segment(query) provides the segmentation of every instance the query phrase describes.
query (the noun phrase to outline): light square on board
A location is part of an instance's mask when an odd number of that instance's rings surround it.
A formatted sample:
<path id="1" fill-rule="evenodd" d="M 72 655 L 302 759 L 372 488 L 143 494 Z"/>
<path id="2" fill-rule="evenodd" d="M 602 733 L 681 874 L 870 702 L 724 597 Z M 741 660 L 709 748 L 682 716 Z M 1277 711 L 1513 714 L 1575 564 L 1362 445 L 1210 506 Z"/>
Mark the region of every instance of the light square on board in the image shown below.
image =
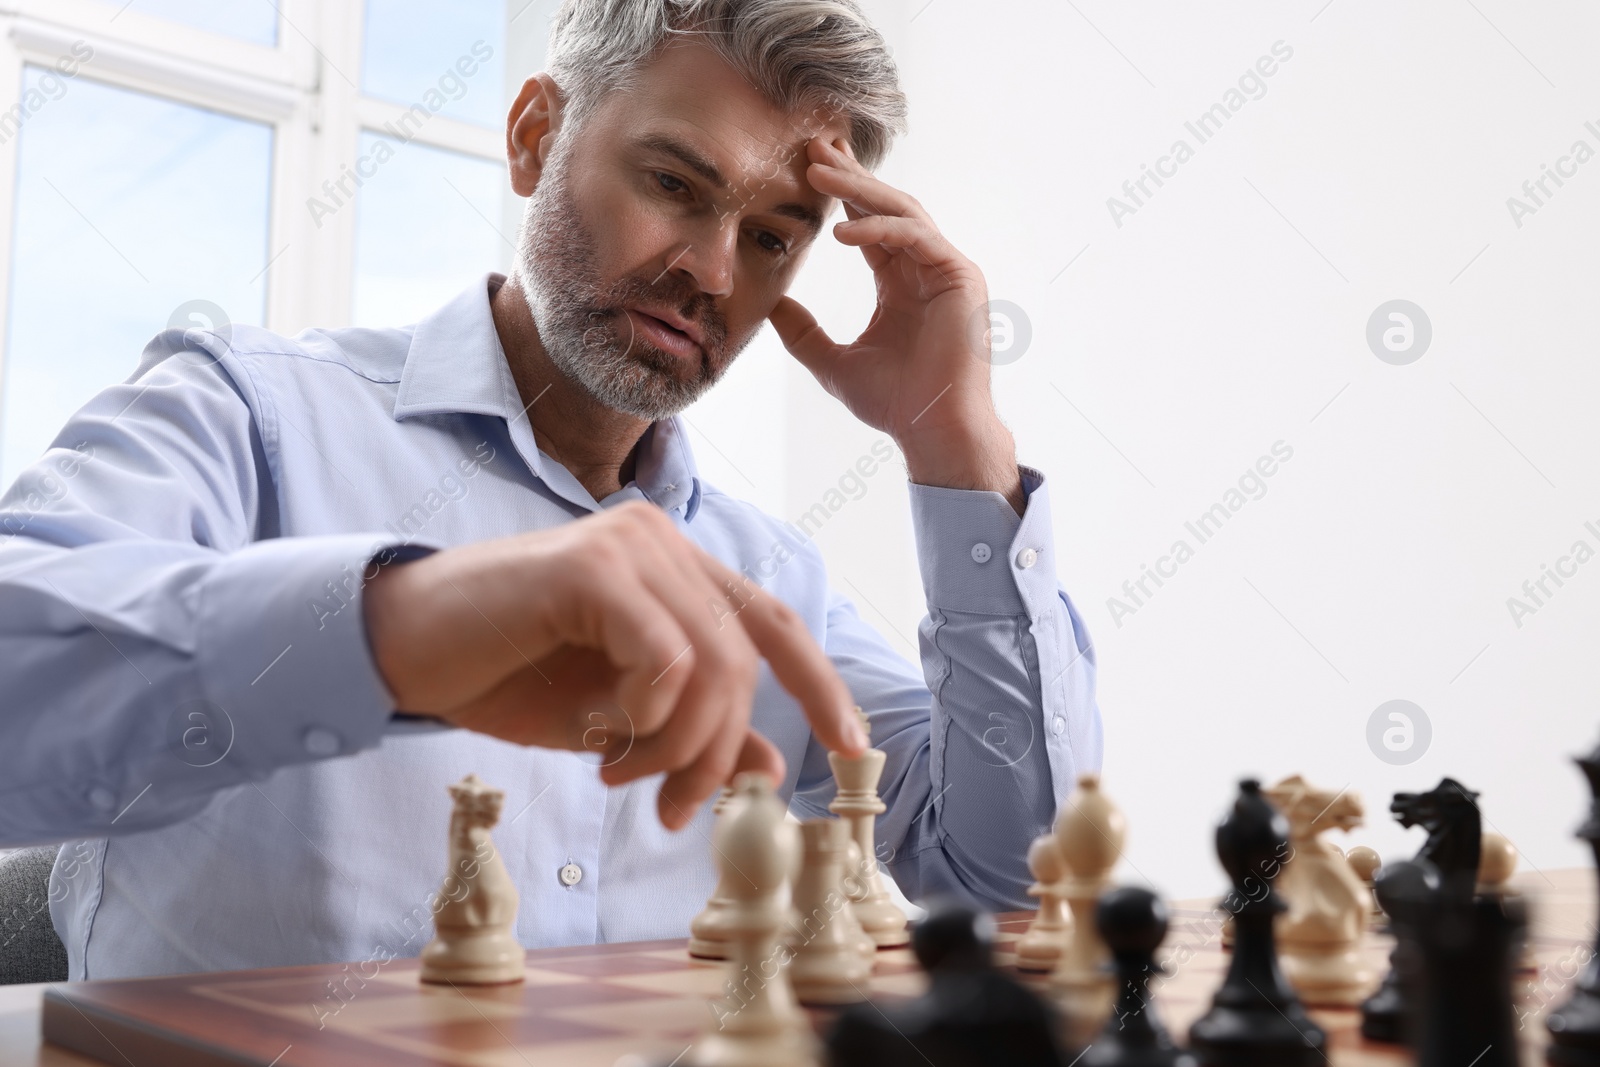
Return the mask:
<path id="1" fill-rule="evenodd" d="M 478 1017 L 422 1025 L 385 1028 L 388 1034 L 434 1048 L 475 1052 L 579 1040 L 615 1037 L 616 1027 L 601 1027 L 548 1015 L 528 1013 L 511 1019 L 489 1020 Z"/>
<path id="2" fill-rule="evenodd" d="M 645 1063 L 669 1064 L 680 1058 L 690 1043 L 689 1038 L 659 1038 L 622 1035 L 612 1037 L 505 1048 L 501 1050 L 488 1050 L 474 1055 L 473 1067 L 528 1067 L 532 1064 L 558 1064 L 562 1067 L 614 1067 L 627 1055 Z"/>
<path id="3" fill-rule="evenodd" d="M 338 999 L 330 992 L 329 982 L 338 980 L 314 976 L 297 976 L 265 979 L 197 982 L 187 988 L 193 994 L 211 997 L 222 994 L 232 1002 L 279 1006 L 337 1005 Z M 345 985 L 337 987 L 344 997 L 371 996 L 375 998 L 397 995 L 393 987 L 378 982 L 380 976 L 365 981 L 352 973 Z"/>
<path id="4" fill-rule="evenodd" d="M 572 958 L 552 961 L 541 961 L 541 968 L 548 971 L 592 978 L 602 978 L 614 976 L 666 972 L 685 972 L 690 969 L 683 957 L 662 957 L 667 954 L 635 953 Z"/>
<path id="5" fill-rule="evenodd" d="M 697 969 L 695 970 L 665 972 L 637 975 L 620 975 L 608 978 L 596 985 L 617 986 L 675 996 L 697 996 L 709 999 L 722 997 L 728 977 L 721 969 Z"/>
<path id="6" fill-rule="evenodd" d="M 628 1004 L 625 1008 L 612 1004 L 590 1005 L 557 1009 L 546 1014 L 556 1017 L 647 1037 L 683 1038 L 687 1040 L 716 1023 L 708 1001 L 700 997 L 663 997 Z"/>
<path id="7" fill-rule="evenodd" d="M 421 997 L 411 998 L 389 997 L 364 1000 L 359 997 L 348 1003 L 335 1015 L 324 1018 L 325 1027 L 346 1032 L 361 1032 L 373 1029 L 386 1029 L 406 1025 L 443 1025 L 457 1022 L 488 1019 L 496 1022 L 514 1020 L 526 1014 L 528 1009 L 520 1002 L 487 1000 L 476 997 L 458 995 L 451 997 Z"/>

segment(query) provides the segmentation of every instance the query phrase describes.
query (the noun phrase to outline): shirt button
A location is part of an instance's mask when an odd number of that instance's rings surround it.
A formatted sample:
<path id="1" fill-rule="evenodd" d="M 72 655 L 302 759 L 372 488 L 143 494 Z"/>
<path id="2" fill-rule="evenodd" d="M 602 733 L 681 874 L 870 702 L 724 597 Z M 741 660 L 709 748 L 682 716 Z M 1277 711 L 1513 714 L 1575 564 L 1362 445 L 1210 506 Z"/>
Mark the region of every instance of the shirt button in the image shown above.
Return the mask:
<path id="1" fill-rule="evenodd" d="M 974 544 L 971 550 L 971 556 L 974 561 L 981 564 L 987 562 L 993 554 L 990 547 L 987 543 L 979 542 Z"/>
<path id="2" fill-rule="evenodd" d="M 581 881 L 583 874 L 582 868 L 573 863 L 568 863 L 559 869 L 558 877 L 562 885 L 569 887 L 575 886 Z"/>
<path id="3" fill-rule="evenodd" d="M 1064 717 L 1056 716 L 1053 720 L 1052 728 L 1055 735 L 1060 736 L 1065 732 L 1066 724 Z"/>
<path id="4" fill-rule="evenodd" d="M 1018 554 L 1016 558 L 1016 564 L 1019 568 L 1024 569 L 1030 568 L 1037 562 L 1038 554 L 1036 550 L 1032 548 L 1024 548 Z"/>
<path id="5" fill-rule="evenodd" d="M 108 812 L 116 806 L 116 798 L 114 793 L 104 786 L 96 786 L 89 791 L 88 796 L 89 803 L 99 811 Z"/>
<path id="6" fill-rule="evenodd" d="M 321 727 L 310 727 L 303 733 L 303 744 L 309 754 L 319 757 L 330 757 L 338 754 L 343 746 L 338 734 L 329 729 Z"/>

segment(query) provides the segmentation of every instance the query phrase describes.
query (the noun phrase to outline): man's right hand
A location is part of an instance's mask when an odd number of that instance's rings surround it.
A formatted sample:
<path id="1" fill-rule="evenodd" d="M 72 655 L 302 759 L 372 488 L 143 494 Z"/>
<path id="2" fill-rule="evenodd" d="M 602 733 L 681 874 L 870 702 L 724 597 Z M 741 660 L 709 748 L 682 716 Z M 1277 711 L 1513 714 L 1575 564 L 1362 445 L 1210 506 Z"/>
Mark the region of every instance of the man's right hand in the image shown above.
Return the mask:
<path id="1" fill-rule="evenodd" d="M 657 506 L 633 501 L 551 529 L 439 551 L 418 561 L 383 567 L 364 591 L 365 622 L 376 665 L 400 708 L 516 743 L 605 753 L 602 779 L 612 786 L 665 770 L 658 808 L 663 825 L 675 830 L 739 770 L 758 770 L 782 782 L 785 762 L 775 747 L 749 727 L 760 657 L 801 706 L 818 738 L 827 748 L 853 757 L 868 747 L 846 685 L 795 611 L 688 540 Z"/>

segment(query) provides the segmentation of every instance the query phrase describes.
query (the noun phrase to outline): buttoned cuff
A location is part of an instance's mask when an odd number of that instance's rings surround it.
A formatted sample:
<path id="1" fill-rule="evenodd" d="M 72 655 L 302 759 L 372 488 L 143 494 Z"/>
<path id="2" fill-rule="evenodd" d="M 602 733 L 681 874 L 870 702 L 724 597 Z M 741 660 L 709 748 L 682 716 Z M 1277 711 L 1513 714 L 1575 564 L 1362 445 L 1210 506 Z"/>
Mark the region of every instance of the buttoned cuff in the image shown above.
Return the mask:
<path id="1" fill-rule="evenodd" d="M 396 706 L 375 664 L 366 635 L 362 594 L 365 583 L 377 574 L 378 560 L 401 560 L 427 554 L 428 548 L 396 543 L 392 534 L 352 534 L 312 538 L 283 538 L 258 542 L 227 557 L 207 578 L 199 591 L 198 666 L 203 692 L 232 726 L 233 742 L 229 757 L 261 775 L 282 766 L 352 753 L 378 743 Z"/>
<path id="2" fill-rule="evenodd" d="M 1026 500 L 1024 513 L 1019 517 L 1003 494 L 991 491 L 958 489 L 909 483 L 912 514 L 922 581 L 929 608 L 983 614 L 1036 616 L 1048 610 L 1058 594 L 1048 496 L 1044 475 L 1034 468 L 1018 465 Z"/>

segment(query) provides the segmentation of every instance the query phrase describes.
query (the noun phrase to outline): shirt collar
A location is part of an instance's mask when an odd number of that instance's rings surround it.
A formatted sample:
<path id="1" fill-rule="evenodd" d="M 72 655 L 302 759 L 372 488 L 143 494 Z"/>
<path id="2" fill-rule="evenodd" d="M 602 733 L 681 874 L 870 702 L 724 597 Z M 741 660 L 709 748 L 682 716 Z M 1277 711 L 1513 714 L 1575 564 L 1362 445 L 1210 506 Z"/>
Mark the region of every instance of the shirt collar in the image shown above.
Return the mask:
<path id="1" fill-rule="evenodd" d="M 645 495 L 668 513 L 683 504 L 685 521 L 694 519 L 701 500 L 701 485 L 682 422 L 676 415 L 652 424 L 642 440 L 636 465 L 635 481 Z"/>
<path id="2" fill-rule="evenodd" d="M 500 417 L 509 423 L 524 418 L 523 405 L 495 327 L 490 306 L 491 295 L 505 282 L 505 274 L 492 271 L 415 325 L 392 413 L 396 422 L 418 415 L 469 413 Z M 641 440 L 634 481 L 640 493 L 668 512 L 682 505 L 686 521 L 695 518 L 703 490 L 681 420 L 674 416 L 651 424 Z M 543 479 L 546 475 L 535 464 L 533 473 Z"/>

